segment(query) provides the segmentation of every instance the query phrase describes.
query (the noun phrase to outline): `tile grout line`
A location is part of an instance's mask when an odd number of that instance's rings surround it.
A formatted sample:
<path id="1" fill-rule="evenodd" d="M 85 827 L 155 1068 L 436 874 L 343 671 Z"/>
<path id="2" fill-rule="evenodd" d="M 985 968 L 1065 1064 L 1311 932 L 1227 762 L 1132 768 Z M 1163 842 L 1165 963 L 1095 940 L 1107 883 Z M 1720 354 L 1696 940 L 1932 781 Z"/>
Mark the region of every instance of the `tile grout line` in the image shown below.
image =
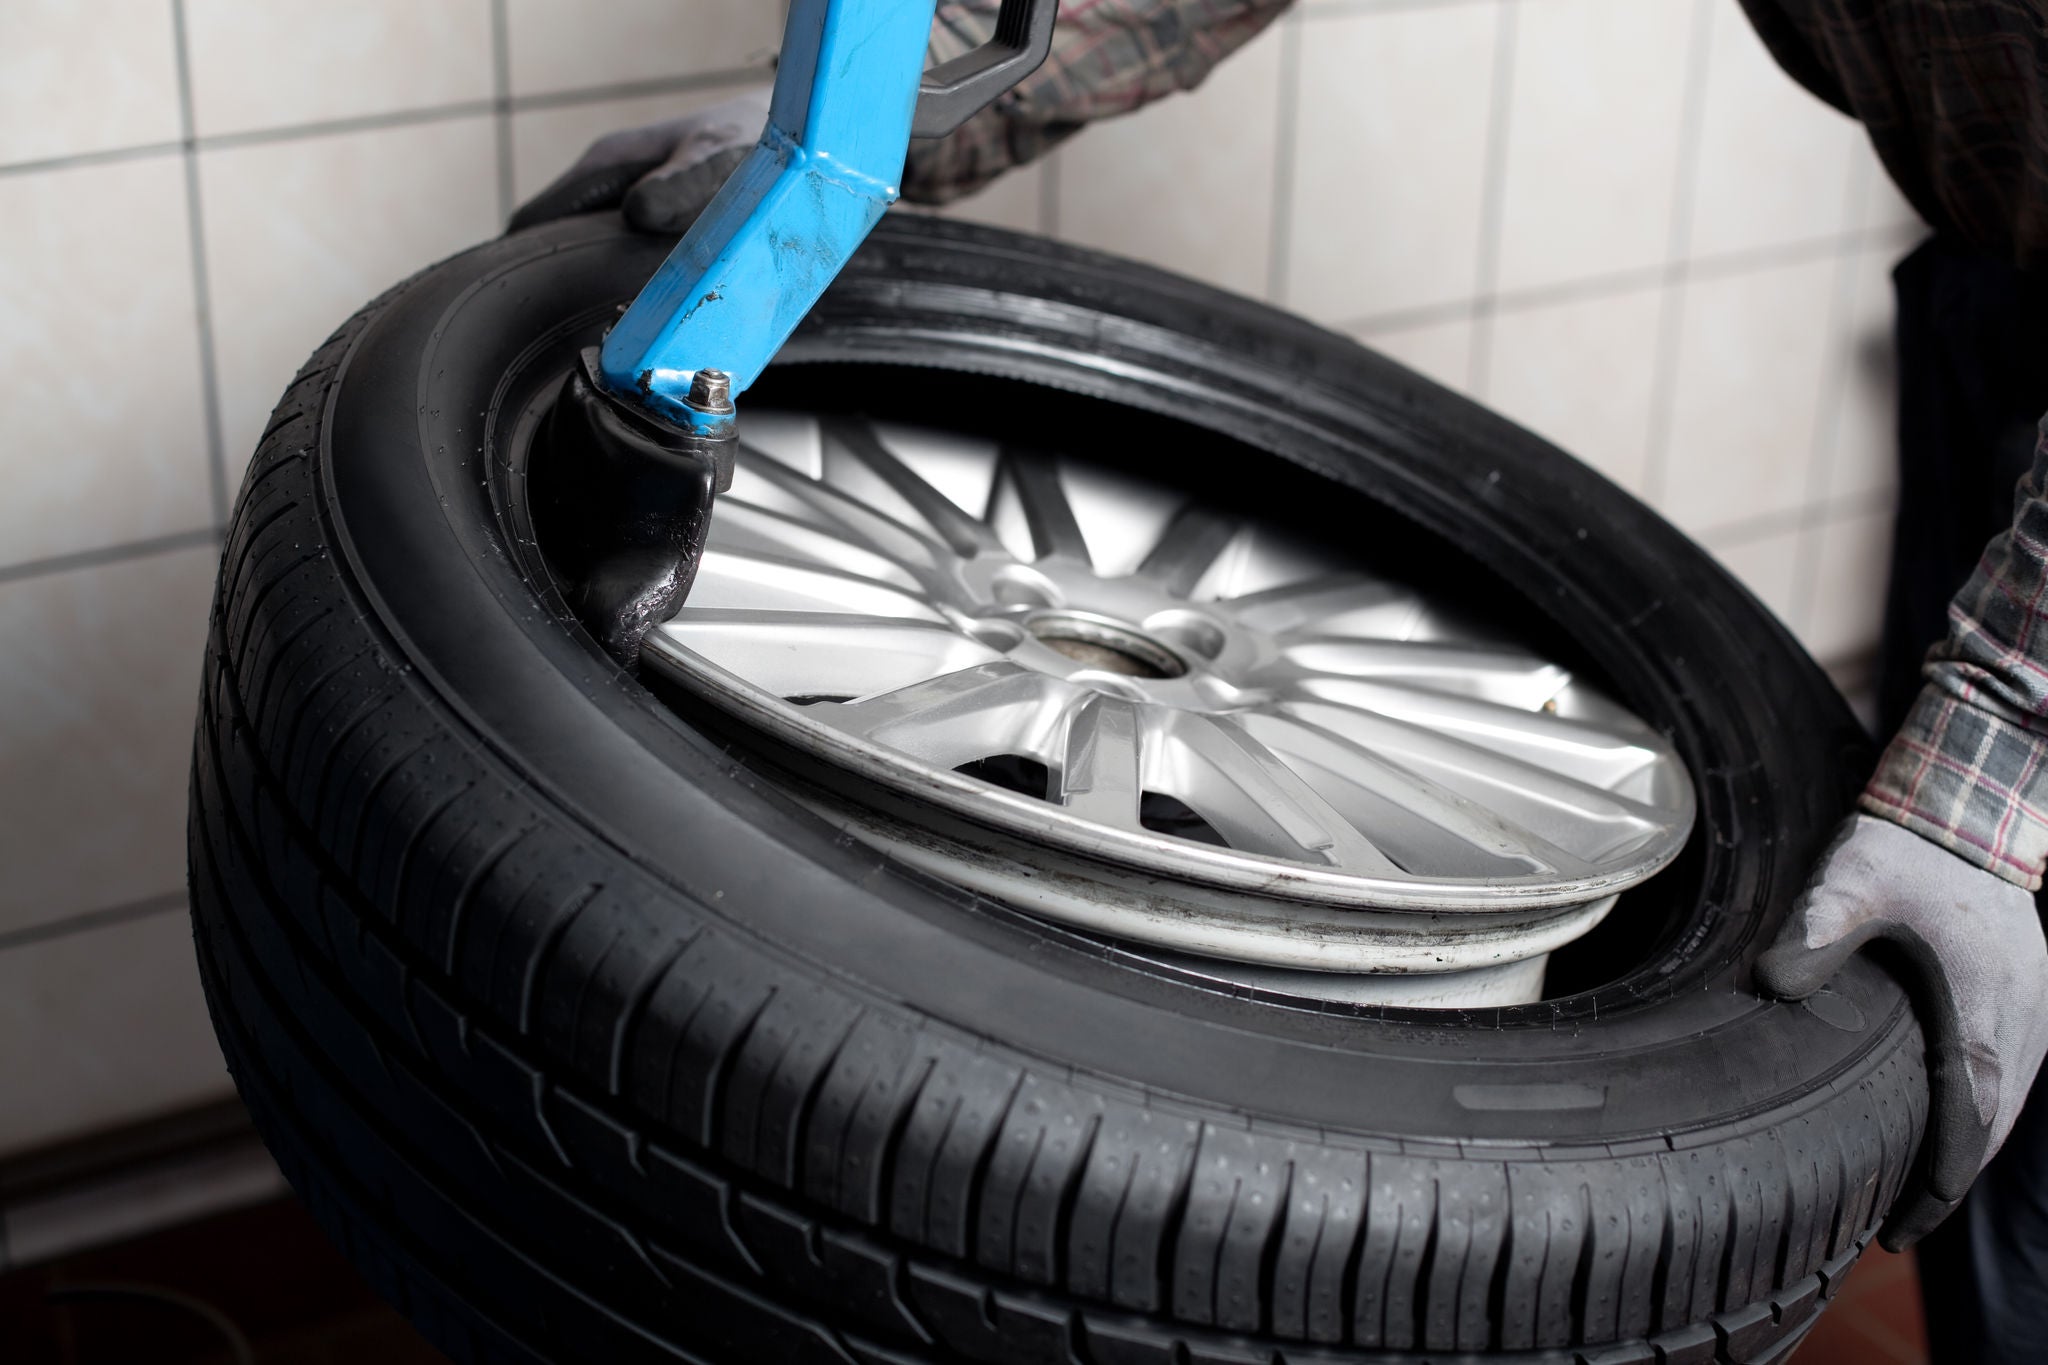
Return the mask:
<path id="1" fill-rule="evenodd" d="M 1059 152 L 1056 148 L 1045 157 L 1040 177 L 1037 209 L 1038 231 L 1049 237 L 1058 237 L 1060 219 L 1062 179 L 1064 164 Z"/>
<path id="2" fill-rule="evenodd" d="M 1895 504 L 1895 490 L 1864 491 L 1841 498 L 1742 517 L 1692 530 L 1680 529 L 1690 538 L 1710 548 L 1736 548 L 1770 536 L 1823 528 L 1857 517 L 1889 512 Z"/>
<path id="3" fill-rule="evenodd" d="M 1467 392 L 1483 396 L 1490 381 L 1491 354 L 1504 227 L 1504 201 L 1517 44 L 1519 10 L 1512 0 L 1501 0 L 1496 11 L 1496 31 L 1480 213 L 1480 231 L 1470 315 L 1472 326 L 1467 362 Z"/>
<path id="4" fill-rule="evenodd" d="M 74 570 L 95 568 L 220 542 L 223 535 L 222 527 L 211 525 L 167 535 L 7 564 L 0 564 L 0 586 Z"/>
<path id="5" fill-rule="evenodd" d="M 98 929 L 112 927 L 184 909 L 188 903 L 185 891 L 181 889 L 122 904 L 83 912 L 49 922 L 0 933 L 0 954 Z"/>
<path id="6" fill-rule="evenodd" d="M 496 113 L 497 100 L 485 99 L 200 136 L 188 134 L 178 140 L 0 164 L 0 178 L 49 172 L 198 151 L 222 150 L 356 132 L 401 127 Z M 507 95 L 506 108 L 511 113 L 571 107 L 614 100 L 693 91 L 762 80 L 773 72 L 769 66 L 751 66 L 523 95 Z"/>
<path id="7" fill-rule="evenodd" d="M 773 76 L 773 63 L 765 63 L 595 86 L 571 88 L 559 91 L 509 96 L 509 105 L 513 112 L 569 107 L 612 100 L 691 91 L 747 82 L 760 82 Z"/>
<path id="8" fill-rule="evenodd" d="M 1272 200 L 1270 210 L 1266 300 L 1276 306 L 1282 306 L 1290 257 L 1299 122 L 1302 27 L 1302 11 L 1296 8 L 1284 17 L 1280 43 Z"/>
<path id="9" fill-rule="evenodd" d="M 1858 277 L 1855 253 L 1846 250 L 1836 254 L 1825 335 L 1830 354 L 1819 380 L 1821 390 L 1812 433 L 1804 500 L 1804 533 L 1794 551 L 1792 612 L 1796 630 L 1804 630 L 1816 605 L 1822 527 L 1827 523 L 1821 513 L 1831 479 L 1843 408 L 1847 402 L 1854 356 L 1846 334 L 1854 309 Z M 1860 159 L 1844 193 L 1843 213 L 1845 222 L 1860 223 L 1869 185 L 1871 163 Z"/>
<path id="10" fill-rule="evenodd" d="M 501 223 L 509 220 L 514 210 L 513 137 L 510 96 L 509 53 L 509 24 L 505 0 L 490 0 L 490 33 L 492 64 L 494 137 L 495 141 L 499 216 Z"/>
<path id="11" fill-rule="evenodd" d="M 172 140 L 90 152 L 74 153 L 39 159 L 0 164 L 0 178 L 60 171 L 177 154 L 185 148 L 184 140 Z"/>
<path id="12" fill-rule="evenodd" d="M 1660 303 L 1651 392 L 1649 429 L 1646 433 L 1643 500 L 1657 507 L 1663 495 L 1675 419 L 1675 390 L 1689 276 L 1689 262 L 1714 21 L 1713 0 L 1694 0 L 1692 55 L 1687 66 L 1677 172 L 1673 186 L 1671 220 L 1664 293 Z"/>
<path id="13" fill-rule="evenodd" d="M 198 140 L 200 150 L 227 150 L 360 132 L 409 127 L 493 113 L 496 104 L 490 98 L 375 113 L 215 134 Z"/>
<path id="14" fill-rule="evenodd" d="M 1686 279 L 1694 281 L 1727 279 L 1843 254 L 1854 254 L 1887 245 L 1884 230 L 1862 229 L 1842 234 L 1737 250 L 1684 263 Z M 1670 281 L 1681 263 L 1669 262 L 1607 274 L 1495 292 L 1487 302 L 1497 315 L 1590 301 L 1661 287 Z M 1396 331 L 1456 320 L 1468 315 L 1479 300 L 1471 298 L 1424 305 L 1323 324 L 1341 331 Z"/>
<path id="15" fill-rule="evenodd" d="M 225 528 L 229 513 L 229 490 L 212 317 L 192 78 L 184 0 L 172 0 L 174 49 L 181 127 L 181 146 L 187 208 L 191 276 L 208 471 L 214 528 Z"/>

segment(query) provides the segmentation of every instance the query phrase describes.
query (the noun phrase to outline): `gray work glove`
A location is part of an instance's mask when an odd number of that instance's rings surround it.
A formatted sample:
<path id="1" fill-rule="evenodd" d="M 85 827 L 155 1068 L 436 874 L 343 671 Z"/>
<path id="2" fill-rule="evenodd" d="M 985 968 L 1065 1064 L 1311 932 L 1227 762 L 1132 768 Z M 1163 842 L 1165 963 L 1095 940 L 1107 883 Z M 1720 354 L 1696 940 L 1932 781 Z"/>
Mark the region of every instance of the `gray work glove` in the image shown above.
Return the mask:
<path id="1" fill-rule="evenodd" d="M 2048 948 L 2033 894 L 1888 821 L 1861 814 L 1851 817 L 1824 856 L 1779 939 L 1757 962 L 1757 978 L 1765 990 L 1790 1000 L 1803 999 L 1821 988 L 1855 952 L 1876 939 L 1894 944 L 1912 969 L 1909 985 L 1927 1038 L 1932 1102 L 1919 1179 L 1895 1204 L 1881 1232 L 1882 1243 L 1895 1251 L 1915 1242 L 1949 1215 L 2008 1136 L 2048 1048 Z"/>
<path id="2" fill-rule="evenodd" d="M 760 139 L 768 118 L 771 91 L 765 85 L 684 117 L 607 135 L 591 145 L 571 168 L 513 213 L 508 232 L 567 216 L 620 207 L 632 228 L 653 233 L 675 234 L 686 230 Z"/>

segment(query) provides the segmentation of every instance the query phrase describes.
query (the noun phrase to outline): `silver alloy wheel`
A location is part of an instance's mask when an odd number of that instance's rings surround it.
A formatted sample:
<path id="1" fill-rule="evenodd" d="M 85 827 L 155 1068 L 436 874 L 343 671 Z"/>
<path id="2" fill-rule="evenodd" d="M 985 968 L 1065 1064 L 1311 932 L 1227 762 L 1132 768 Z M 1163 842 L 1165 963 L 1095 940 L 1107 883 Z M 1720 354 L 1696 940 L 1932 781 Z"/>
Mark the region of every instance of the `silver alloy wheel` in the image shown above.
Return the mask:
<path id="1" fill-rule="evenodd" d="M 1462 620 L 1418 591 L 1363 572 L 1341 552 L 1100 467 L 965 436 L 863 421 L 749 411 L 734 486 L 719 501 L 689 604 L 645 642 L 648 663 L 727 712 L 888 791 L 958 817 L 950 837 L 858 802 L 823 802 L 828 817 L 911 861 L 1028 909 L 1132 944 L 1271 967 L 1402 973 L 1492 970 L 1497 978 L 1590 928 L 1623 890 L 1654 874 L 1680 850 L 1693 822 L 1693 786 L 1671 746 L 1645 723 L 1559 666 Z"/>

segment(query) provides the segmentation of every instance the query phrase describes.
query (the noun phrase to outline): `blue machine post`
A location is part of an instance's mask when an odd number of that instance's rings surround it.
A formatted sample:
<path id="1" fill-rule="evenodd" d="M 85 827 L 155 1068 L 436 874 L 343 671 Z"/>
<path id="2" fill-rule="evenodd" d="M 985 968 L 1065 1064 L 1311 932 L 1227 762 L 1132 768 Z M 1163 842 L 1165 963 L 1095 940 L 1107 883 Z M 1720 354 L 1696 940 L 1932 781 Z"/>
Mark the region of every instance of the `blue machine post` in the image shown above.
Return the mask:
<path id="1" fill-rule="evenodd" d="M 770 118 L 756 146 L 611 330 L 601 348 L 585 348 L 548 418 L 547 458 L 576 474 L 551 557 L 572 610 L 610 655 L 632 669 L 647 631 L 676 612 L 695 578 L 716 494 L 732 485 L 737 437 L 733 399 L 754 382 L 896 198 L 911 136 L 944 136 L 1036 69 L 1049 53 L 1059 0 L 1002 0 L 991 40 L 927 72 L 922 67 L 937 0 L 791 0 Z"/>
<path id="2" fill-rule="evenodd" d="M 686 428 L 720 420 L 683 401 L 699 368 L 725 372 L 734 397 L 751 385 L 897 197 L 910 138 L 936 0 L 792 0 L 768 122 L 760 141 L 610 332 L 601 351 L 601 372 L 607 388 Z"/>

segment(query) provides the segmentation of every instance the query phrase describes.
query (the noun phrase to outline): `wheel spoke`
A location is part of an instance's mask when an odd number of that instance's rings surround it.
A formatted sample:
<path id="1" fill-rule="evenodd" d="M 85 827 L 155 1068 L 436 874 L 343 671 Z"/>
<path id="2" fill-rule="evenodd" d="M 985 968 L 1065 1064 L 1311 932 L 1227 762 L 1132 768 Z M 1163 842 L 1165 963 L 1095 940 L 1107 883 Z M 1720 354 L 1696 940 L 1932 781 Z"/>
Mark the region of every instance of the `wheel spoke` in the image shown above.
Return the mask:
<path id="1" fill-rule="evenodd" d="M 1137 576 L 1157 581 L 1168 593 L 1186 598 L 1242 528 L 1238 519 L 1193 503 L 1184 505 L 1174 516 L 1137 570 Z"/>
<path id="2" fill-rule="evenodd" d="M 1283 714 L 1345 740 L 1478 803 L 1557 846 L 1587 859 L 1606 857 L 1640 844 L 1671 825 L 1673 813 L 1618 794 L 1608 787 L 1482 744 L 1406 721 L 1326 703 L 1288 702 L 1280 708 Z"/>
<path id="3" fill-rule="evenodd" d="M 1390 682 L 1427 691 L 1471 696 L 1501 705 L 1527 710 L 1539 709 L 1572 681 L 1570 671 L 1523 652 L 1438 641 L 1399 641 L 1313 636 L 1299 637 L 1284 645 L 1270 678 L 1254 674 L 1254 681 L 1282 681 L 1291 676 L 1320 674 Z"/>
<path id="4" fill-rule="evenodd" d="M 828 422 L 824 429 L 826 438 L 859 460 L 910 506 L 952 551 L 969 558 L 981 554 L 1002 552 L 992 528 L 960 507 L 889 450 L 867 420 L 847 418 Z"/>
<path id="5" fill-rule="evenodd" d="M 711 552 L 726 551 L 806 562 L 913 589 L 930 586 L 919 573 L 892 557 L 876 552 L 840 525 L 825 525 L 736 500 L 721 500 L 711 521 L 707 543 Z"/>
<path id="6" fill-rule="evenodd" d="M 1403 639 L 1422 614 L 1422 606 L 1412 592 L 1361 574 L 1331 574 L 1226 600 L 1221 605 L 1237 620 L 1254 629 L 1282 635 L 1309 627 L 1320 633 L 1391 639 Z"/>
<path id="7" fill-rule="evenodd" d="M 704 609 L 691 607 L 657 630 L 662 643 L 692 652 L 780 697 L 860 696 L 891 691 L 997 659 L 995 651 L 943 625 L 917 620 L 831 613 Z"/>
<path id="8" fill-rule="evenodd" d="M 943 563 L 952 557 L 948 549 L 923 533 L 827 485 L 769 459 L 742 467 L 742 472 L 754 475 L 785 504 L 765 510 L 817 524 L 823 529 L 849 536 L 866 548 L 896 562 L 921 577 L 938 574 Z M 720 504 L 757 501 L 753 488 L 743 489 L 736 478 L 734 491 L 723 498 Z"/>
<path id="9" fill-rule="evenodd" d="M 688 601 L 694 607 L 780 611 L 832 611 L 935 621 L 946 619 L 920 592 L 833 567 L 778 556 L 712 547 L 702 557 Z"/>
<path id="10" fill-rule="evenodd" d="M 1247 732 L 1300 765 L 1310 766 L 1323 780 L 1310 779 L 1356 826 L 1372 829 L 1378 844 L 1412 874 L 1497 875 L 1543 871 L 1577 877 L 1593 870 L 1585 858 L 1558 846 L 1538 832 L 1505 817 L 1423 775 L 1379 756 L 1335 733 L 1280 713 L 1253 713 L 1242 718 Z"/>
<path id="11" fill-rule="evenodd" d="M 1148 746 L 1146 786 L 1176 797 L 1209 822 L 1232 849 L 1337 865 L 1351 871 L 1399 875 L 1400 869 L 1285 762 L 1231 719 L 1188 712 L 1166 713 L 1165 743 Z"/>
<path id="12" fill-rule="evenodd" d="M 1136 708 L 1129 701 L 1095 694 L 1070 713 L 1053 797 L 1075 815 L 1126 830 L 1140 830 L 1141 776 L 1141 726 Z"/>
<path id="13" fill-rule="evenodd" d="M 1633 726 L 1628 732 L 1540 709 L 1529 709 L 1379 680 L 1317 676 L 1299 679 L 1279 690 L 1281 697 L 1330 701 L 1350 710 L 1382 716 L 1458 738 L 1610 790 L 1621 786 L 1632 774 L 1657 761 L 1666 747 L 1648 726 Z"/>
<path id="14" fill-rule="evenodd" d="M 1058 743 L 1064 728 L 1065 712 L 1077 697 L 1077 689 L 1059 679 L 1021 667 L 1005 659 L 998 659 L 849 703 L 822 703 L 807 709 L 838 729 L 896 749 L 935 766 L 950 768 L 997 755 L 1018 754 L 1050 764 L 1059 761 Z"/>
<path id="15" fill-rule="evenodd" d="M 1090 563 L 1090 553 L 1060 479 L 1054 458 L 1048 454 L 1004 448 L 1000 469 L 1007 473 L 1019 497 L 1036 555 L 1040 559 L 1064 558 L 1086 565 Z"/>

